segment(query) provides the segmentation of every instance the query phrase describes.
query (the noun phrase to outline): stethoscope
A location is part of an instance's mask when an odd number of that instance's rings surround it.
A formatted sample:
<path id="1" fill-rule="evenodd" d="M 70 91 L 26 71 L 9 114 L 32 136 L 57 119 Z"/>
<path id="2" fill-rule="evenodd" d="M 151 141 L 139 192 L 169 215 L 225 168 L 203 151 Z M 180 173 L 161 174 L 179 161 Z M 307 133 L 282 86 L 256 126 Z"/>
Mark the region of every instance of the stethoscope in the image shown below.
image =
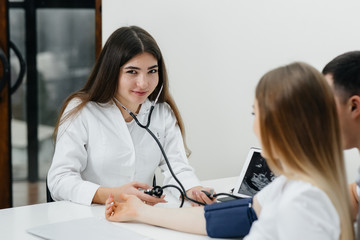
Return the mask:
<path id="1" fill-rule="evenodd" d="M 135 114 L 125 107 L 119 100 L 114 97 L 114 99 L 122 108 L 128 112 L 133 119 L 134 119 L 138 126 L 146 130 L 152 137 L 156 142 L 164 158 L 167 165 L 172 176 L 176 181 L 179 184 L 180 188 L 178 186 L 174 185 L 156 186 L 151 189 L 146 190 L 143 192 L 150 195 L 154 195 L 157 197 L 161 197 L 163 193 L 163 189 L 170 187 L 174 187 L 180 192 L 181 196 L 181 201 L 180 208 L 182 207 L 184 202 L 185 198 L 188 200 L 200 205 L 206 205 L 206 203 L 200 202 L 191 198 L 187 196 L 185 189 L 173 171 L 166 154 L 159 140 L 149 128 L 151 120 L 152 113 L 164 86 L 162 84 L 155 101 L 152 102 L 149 112 L 148 119 L 146 125 L 140 123 Z M 221 195 L 226 195 L 238 199 L 239 197 L 231 194 L 225 193 L 219 193 L 215 194 L 204 191 L 203 192 L 211 199 Z"/>

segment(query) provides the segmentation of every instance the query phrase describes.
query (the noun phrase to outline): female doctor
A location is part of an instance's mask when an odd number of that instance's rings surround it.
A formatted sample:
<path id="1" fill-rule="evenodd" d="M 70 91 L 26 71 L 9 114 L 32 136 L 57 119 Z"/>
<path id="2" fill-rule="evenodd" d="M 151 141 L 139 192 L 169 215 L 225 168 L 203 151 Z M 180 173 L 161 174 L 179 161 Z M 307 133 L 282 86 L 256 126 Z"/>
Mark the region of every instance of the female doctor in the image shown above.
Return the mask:
<path id="1" fill-rule="evenodd" d="M 159 167 L 165 176 L 163 184 L 177 184 L 171 175 L 158 147 L 155 141 L 145 129 L 139 127 L 134 120 L 125 109 L 126 108 L 136 115 L 140 123 L 146 124 L 151 104 L 158 96 L 158 102 L 155 106 L 151 119 L 150 129 L 162 144 L 170 162 L 174 172 L 186 190 L 189 197 L 201 202 L 212 203 L 202 191 L 199 181 L 187 160 L 188 153 L 184 138 L 184 126 L 179 112 L 169 92 L 167 75 L 164 61 L 158 45 L 149 33 L 138 27 L 133 26 L 118 28 L 108 39 L 85 86 L 68 97 L 63 106 L 54 132 L 55 142 L 55 150 L 52 163 L 48 173 L 48 185 L 52 198 L 56 200 L 67 200 L 86 205 L 93 203 L 104 203 L 111 192 L 117 201 L 121 193 L 134 195 L 150 206 L 160 202 L 166 202 L 163 194 L 159 199 L 144 193 L 141 189 L 149 189 L 154 176 L 155 169 Z"/>

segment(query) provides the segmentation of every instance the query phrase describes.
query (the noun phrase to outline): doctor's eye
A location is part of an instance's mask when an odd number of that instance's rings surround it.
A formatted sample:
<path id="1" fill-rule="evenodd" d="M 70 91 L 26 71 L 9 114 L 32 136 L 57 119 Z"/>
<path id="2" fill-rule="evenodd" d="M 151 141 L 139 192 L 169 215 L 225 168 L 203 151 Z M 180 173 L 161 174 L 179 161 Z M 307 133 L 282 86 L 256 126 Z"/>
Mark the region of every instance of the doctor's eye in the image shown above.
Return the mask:
<path id="1" fill-rule="evenodd" d="M 255 113 L 253 112 L 251 112 L 251 115 L 255 116 Z"/>
<path id="2" fill-rule="evenodd" d="M 125 72 L 131 74 L 135 74 L 138 73 L 134 70 L 129 70 Z"/>
<path id="3" fill-rule="evenodd" d="M 157 73 L 158 71 L 158 69 L 152 69 L 147 73 L 151 73 L 149 74 L 153 73 Z"/>

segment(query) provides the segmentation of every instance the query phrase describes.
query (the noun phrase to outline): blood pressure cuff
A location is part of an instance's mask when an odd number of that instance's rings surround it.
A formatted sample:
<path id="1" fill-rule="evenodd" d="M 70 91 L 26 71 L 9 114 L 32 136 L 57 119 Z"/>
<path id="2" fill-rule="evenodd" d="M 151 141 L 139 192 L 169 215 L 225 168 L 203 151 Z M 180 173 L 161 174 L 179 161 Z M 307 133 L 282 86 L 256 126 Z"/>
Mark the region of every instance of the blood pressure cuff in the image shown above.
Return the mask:
<path id="1" fill-rule="evenodd" d="M 252 207 L 252 198 L 247 198 L 245 199 L 239 199 L 226 202 L 222 203 L 215 203 L 210 205 L 206 205 L 204 209 L 205 211 L 206 229 L 208 236 L 216 238 L 244 237 L 249 233 L 252 223 L 258 219 Z"/>

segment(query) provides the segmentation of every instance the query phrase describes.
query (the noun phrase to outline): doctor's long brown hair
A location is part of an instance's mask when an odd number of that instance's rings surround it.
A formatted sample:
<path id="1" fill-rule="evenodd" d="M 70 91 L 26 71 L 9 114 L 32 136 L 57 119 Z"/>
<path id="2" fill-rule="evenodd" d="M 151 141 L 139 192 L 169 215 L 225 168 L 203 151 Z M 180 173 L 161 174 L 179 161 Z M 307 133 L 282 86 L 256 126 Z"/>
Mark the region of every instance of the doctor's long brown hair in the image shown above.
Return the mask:
<path id="1" fill-rule="evenodd" d="M 339 126 L 335 103 L 332 91 L 321 73 L 311 66 L 304 63 L 294 63 L 289 65 L 272 70 L 263 76 L 256 89 L 256 97 L 259 109 L 259 122 L 262 147 L 267 156 L 267 163 L 274 171 L 293 179 L 297 176 L 304 176 L 307 181 L 323 190 L 331 200 L 339 215 L 341 228 L 341 240 L 349 240 L 354 239 L 353 227 L 348 188 L 347 186 Z"/>
<path id="2" fill-rule="evenodd" d="M 164 60 L 159 47 L 154 39 L 148 32 L 141 28 L 136 26 L 122 27 L 116 30 L 108 39 L 104 46 L 87 82 L 82 89 L 70 95 L 65 101 L 60 111 L 59 117 L 56 124 L 53 135 L 55 144 L 59 126 L 65 121 L 71 117 L 76 115 L 89 101 L 100 103 L 106 103 L 112 101 L 118 86 L 118 80 L 120 69 L 124 64 L 137 55 L 146 52 L 151 54 L 157 59 L 159 68 L 158 72 L 159 76 L 159 82 L 153 93 L 148 98 L 154 101 L 162 85 L 163 89 L 157 102 L 161 103 L 165 102 L 169 104 L 175 115 L 182 134 L 186 152 L 189 157 L 190 151 L 187 147 L 185 140 L 185 133 L 184 124 L 179 111 L 172 97 L 169 92 L 168 79 Z M 81 99 L 81 103 L 75 108 L 67 114 L 63 116 L 65 110 L 70 101 L 75 98 Z"/>

